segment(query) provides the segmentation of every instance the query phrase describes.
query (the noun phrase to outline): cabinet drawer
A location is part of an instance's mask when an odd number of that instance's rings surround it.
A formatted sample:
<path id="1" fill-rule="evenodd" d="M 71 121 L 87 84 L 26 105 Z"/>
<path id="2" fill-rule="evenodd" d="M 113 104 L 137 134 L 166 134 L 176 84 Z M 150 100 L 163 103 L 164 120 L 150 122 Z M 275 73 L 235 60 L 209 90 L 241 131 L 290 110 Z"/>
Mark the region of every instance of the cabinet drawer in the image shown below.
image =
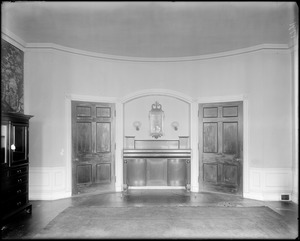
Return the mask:
<path id="1" fill-rule="evenodd" d="M 7 179 L 2 181 L 1 186 L 1 192 L 3 192 L 7 191 L 7 190 L 15 187 L 18 186 L 26 184 L 28 184 L 28 175 L 24 175 L 22 176 L 18 176 L 15 178 Z"/>
<path id="2" fill-rule="evenodd" d="M 11 199 L 5 202 L 1 203 L 2 207 L 3 207 L 3 211 L 4 215 L 5 215 L 27 204 L 28 202 L 28 195 L 24 194 L 26 195 L 19 196 L 13 199 Z"/>
<path id="3" fill-rule="evenodd" d="M 9 179 L 10 173 L 8 169 L 4 169 L 6 170 L 1 170 L 1 178 L 2 182 L 6 180 L 8 177 Z"/>
<path id="4" fill-rule="evenodd" d="M 28 175 L 25 175 L 21 176 L 16 176 L 16 177 L 11 179 L 11 185 L 20 185 L 28 182 Z"/>
<path id="5" fill-rule="evenodd" d="M 11 199 L 13 197 L 20 196 L 28 193 L 28 185 L 24 184 L 22 185 L 18 185 L 12 188 L 3 190 L 1 193 L 2 198 L 0 199 L 6 200 Z"/>
<path id="6" fill-rule="evenodd" d="M 22 167 L 14 168 L 10 169 L 10 176 L 12 177 L 17 175 L 21 175 L 27 173 L 28 173 L 28 166 L 20 166 Z"/>

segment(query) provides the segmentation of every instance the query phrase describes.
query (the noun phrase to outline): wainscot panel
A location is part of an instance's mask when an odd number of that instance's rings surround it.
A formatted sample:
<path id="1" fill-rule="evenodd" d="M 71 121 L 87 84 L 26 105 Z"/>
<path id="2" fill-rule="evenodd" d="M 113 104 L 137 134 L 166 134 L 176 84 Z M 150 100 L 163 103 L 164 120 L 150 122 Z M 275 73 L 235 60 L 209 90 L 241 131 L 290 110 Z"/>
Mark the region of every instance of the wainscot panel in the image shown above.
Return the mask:
<path id="1" fill-rule="evenodd" d="M 66 190 L 66 174 L 65 167 L 31 167 L 29 177 L 29 200 L 54 200 L 62 198 L 70 197 L 72 193 Z"/>
<path id="2" fill-rule="evenodd" d="M 244 194 L 244 197 L 254 199 L 265 201 L 278 201 L 282 200 L 282 195 L 288 195 L 289 197 L 288 201 L 292 200 L 292 168 L 250 168 L 249 175 L 250 173 L 249 184 L 249 192 Z"/>

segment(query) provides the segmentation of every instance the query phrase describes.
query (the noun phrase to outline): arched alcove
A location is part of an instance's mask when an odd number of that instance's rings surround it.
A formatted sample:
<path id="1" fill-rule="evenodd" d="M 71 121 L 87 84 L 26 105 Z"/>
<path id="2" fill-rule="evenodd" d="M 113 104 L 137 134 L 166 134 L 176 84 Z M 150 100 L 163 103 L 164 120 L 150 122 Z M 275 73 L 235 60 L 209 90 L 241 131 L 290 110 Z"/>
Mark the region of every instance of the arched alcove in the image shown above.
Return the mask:
<path id="1" fill-rule="evenodd" d="M 195 111 L 192 111 L 194 103 L 192 98 L 182 93 L 165 89 L 148 89 L 132 93 L 121 99 L 117 107 L 117 113 L 119 109 L 120 116 L 117 115 L 117 121 L 121 126 L 117 131 L 117 153 L 120 152 L 128 148 L 126 140 L 127 137 L 133 137 L 136 141 L 144 144 L 153 141 L 151 145 L 157 140 L 161 142 L 167 148 L 196 149 L 190 145 L 192 145 L 191 137 L 196 135 L 196 131 L 192 132 L 195 127 L 192 121 L 194 117 Z M 153 138 L 150 134 L 150 126 L 149 113 L 152 107 L 157 101 L 160 105 L 164 113 L 164 135 L 158 138 Z M 119 182 L 124 178 L 123 174 L 124 168 L 123 158 L 118 160 L 117 157 L 117 168 L 116 172 L 118 184 L 117 183 L 117 188 L 123 185 Z M 184 147 L 180 146 L 180 139 L 183 135 L 188 138 L 188 146 Z M 140 122 L 140 127 L 138 131 L 134 126 L 134 122 Z M 177 142 L 178 146 L 171 146 L 167 146 L 171 143 L 175 143 Z M 178 127 L 174 128 L 173 122 L 178 123 Z M 156 145 L 159 150 L 164 148 Z M 192 178 L 194 180 L 194 173 Z"/>
<path id="2" fill-rule="evenodd" d="M 166 93 L 160 92 L 154 92 L 150 93 L 144 93 L 144 95 L 135 95 L 130 99 L 123 103 L 123 116 L 124 136 L 134 136 L 138 139 L 142 139 L 145 140 L 154 138 L 150 136 L 150 127 L 149 112 L 153 104 L 157 102 L 161 105 L 162 110 L 164 114 L 163 127 L 163 135 L 158 139 L 165 140 L 169 140 L 178 139 L 178 136 L 189 136 L 190 134 L 191 119 L 190 116 L 190 103 L 167 92 Z M 140 128 L 135 128 L 134 125 L 135 121 L 140 123 Z M 179 123 L 176 129 L 171 124 L 175 122 Z"/>

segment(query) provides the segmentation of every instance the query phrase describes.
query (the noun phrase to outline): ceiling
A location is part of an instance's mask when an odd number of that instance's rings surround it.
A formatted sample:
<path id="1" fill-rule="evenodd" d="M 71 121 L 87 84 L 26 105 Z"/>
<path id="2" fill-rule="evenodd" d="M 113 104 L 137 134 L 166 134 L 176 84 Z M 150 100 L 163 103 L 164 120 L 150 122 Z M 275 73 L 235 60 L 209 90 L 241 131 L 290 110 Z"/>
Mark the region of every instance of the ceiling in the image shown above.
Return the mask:
<path id="1" fill-rule="evenodd" d="M 197 56 L 216 53 L 250 47 L 262 44 L 287 44 L 291 43 L 290 24 L 296 21 L 298 6 L 292 2 L 160 2 L 24 2 L 2 2 L 2 28 L 17 36 L 26 43 L 50 43 L 80 50 L 109 55 L 156 58 Z"/>

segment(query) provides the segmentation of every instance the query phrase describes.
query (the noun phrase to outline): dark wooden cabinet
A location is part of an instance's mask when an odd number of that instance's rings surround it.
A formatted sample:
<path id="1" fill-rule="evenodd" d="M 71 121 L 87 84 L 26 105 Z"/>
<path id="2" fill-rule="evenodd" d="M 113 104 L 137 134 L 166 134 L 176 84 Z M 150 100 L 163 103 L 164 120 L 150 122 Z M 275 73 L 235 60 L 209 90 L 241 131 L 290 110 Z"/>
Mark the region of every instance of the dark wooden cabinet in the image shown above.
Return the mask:
<path id="1" fill-rule="evenodd" d="M 33 116 L 16 113 L 2 113 L 1 126 L 1 228 L 5 224 L 7 220 L 16 214 L 24 210 L 31 214 L 32 207 L 29 201 L 28 191 L 29 171 L 29 161 L 28 156 L 29 150 L 28 146 L 29 142 L 29 119 Z"/>

